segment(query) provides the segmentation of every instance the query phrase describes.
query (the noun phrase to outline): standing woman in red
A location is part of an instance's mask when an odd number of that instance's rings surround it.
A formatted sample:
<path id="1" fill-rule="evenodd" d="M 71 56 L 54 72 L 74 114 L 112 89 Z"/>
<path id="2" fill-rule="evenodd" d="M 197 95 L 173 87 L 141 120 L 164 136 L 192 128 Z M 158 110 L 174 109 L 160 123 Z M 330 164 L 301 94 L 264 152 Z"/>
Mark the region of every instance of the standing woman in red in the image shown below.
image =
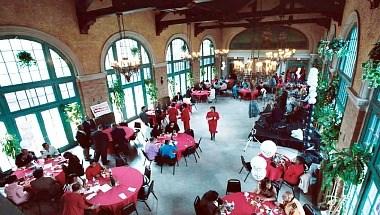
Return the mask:
<path id="1" fill-rule="evenodd" d="M 177 123 L 177 119 L 178 111 L 175 106 L 175 103 L 171 103 L 171 107 L 167 110 L 168 114 L 169 122 L 173 122 Z"/>
<path id="2" fill-rule="evenodd" d="M 219 120 L 219 116 L 218 112 L 215 111 L 215 106 L 211 106 L 210 109 L 211 110 L 207 113 L 206 117 L 207 121 L 208 119 L 209 131 L 211 135 L 211 140 L 215 140 L 215 133 L 217 133 L 217 121 Z"/>
<path id="3" fill-rule="evenodd" d="M 186 131 L 190 129 L 190 112 L 187 104 L 185 103 L 183 103 L 182 105 L 181 118 L 182 122 L 183 120 L 184 130 L 185 131 Z"/>

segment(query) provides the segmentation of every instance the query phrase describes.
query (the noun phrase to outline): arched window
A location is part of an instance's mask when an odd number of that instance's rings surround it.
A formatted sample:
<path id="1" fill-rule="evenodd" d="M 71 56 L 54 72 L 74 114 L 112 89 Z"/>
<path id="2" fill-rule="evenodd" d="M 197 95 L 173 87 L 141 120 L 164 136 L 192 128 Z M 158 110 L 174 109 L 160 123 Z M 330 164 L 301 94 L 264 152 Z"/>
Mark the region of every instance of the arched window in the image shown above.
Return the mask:
<path id="1" fill-rule="evenodd" d="M 200 63 L 200 81 L 203 81 L 208 80 L 211 82 L 215 77 L 214 71 L 215 69 L 215 64 L 214 66 L 215 60 L 214 49 L 214 45 L 211 40 L 207 39 L 206 39 L 202 41 L 201 45 L 201 49 L 200 54 L 201 52 Z"/>
<path id="2" fill-rule="evenodd" d="M 353 72 L 354 72 L 357 55 L 358 32 L 358 30 L 357 26 L 354 26 L 350 31 L 346 39 L 349 43 L 348 47 L 348 51 L 347 55 L 341 58 L 339 65 L 339 73 L 340 79 L 338 88 L 337 99 L 337 109 L 342 113 L 344 113 L 345 107 L 347 102 L 348 96 L 346 89 L 346 88 L 351 86 L 353 77 Z"/>
<path id="3" fill-rule="evenodd" d="M 0 137 L 7 133 L 14 135 L 21 142 L 21 146 L 33 151 L 39 156 L 42 149 L 42 143 L 47 142 L 58 148 L 68 147 L 69 143 L 73 143 L 73 132 L 75 128 L 74 124 L 68 122 L 64 112 L 65 105 L 77 102 L 80 102 L 73 68 L 67 59 L 65 59 L 59 51 L 47 43 L 29 37 L 13 36 L 0 38 Z M 30 67 L 21 65 L 17 56 L 21 51 L 25 51 L 31 54 L 35 61 Z M 2 160 L 7 158 L 4 156 L 0 155 L 0 166 L 3 171 L 10 167 Z"/>
<path id="4" fill-rule="evenodd" d="M 112 105 L 116 120 L 119 122 L 123 120 L 132 119 L 137 117 L 140 111 L 142 106 L 146 106 L 151 107 L 152 105 L 149 101 L 146 91 L 146 88 L 144 80 L 152 78 L 152 66 L 150 58 L 144 46 L 138 41 L 132 38 L 127 37 L 127 38 L 119 40 L 113 43 L 108 50 L 104 63 L 107 74 L 107 82 L 111 101 L 114 100 L 114 83 L 120 83 L 121 88 L 124 93 L 124 100 L 122 101 L 121 110 L 116 107 L 113 101 Z M 139 55 L 141 65 L 138 73 L 133 75 L 128 83 L 124 76 L 116 72 L 111 66 L 115 59 L 130 58 L 136 55 Z"/>
<path id="5" fill-rule="evenodd" d="M 167 49 L 166 55 L 167 67 L 168 85 L 169 93 L 172 97 L 178 92 L 185 95 L 186 90 L 189 85 L 189 80 L 188 74 L 190 74 L 190 64 L 189 60 L 184 59 L 184 54 L 189 53 L 189 49 L 186 43 L 183 39 L 177 38 L 171 41 Z"/>

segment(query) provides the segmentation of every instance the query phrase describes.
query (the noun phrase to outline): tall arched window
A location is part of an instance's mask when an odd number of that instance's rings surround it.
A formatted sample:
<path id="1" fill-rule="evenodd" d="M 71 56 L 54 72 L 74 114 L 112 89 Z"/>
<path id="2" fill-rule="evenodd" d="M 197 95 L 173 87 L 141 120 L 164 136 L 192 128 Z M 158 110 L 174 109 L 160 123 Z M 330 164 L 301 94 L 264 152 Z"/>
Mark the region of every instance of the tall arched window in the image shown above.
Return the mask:
<path id="1" fill-rule="evenodd" d="M 0 137 L 7 133 L 14 135 L 17 139 L 21 141 L 21 146 L 33 151 L 39 155 L 42 148 L 41 144 L 45 142 L 49 143 L 58 148 L 68 147 L 69 143 L 73 143 L 73 130 L 75 126 L 68 122 L 64 113 L 64 106 L 71 103 L 80 102 L 73 68 L 69 62 L 57 49 L 46 43 L 32 38 L 19 36 L 11 36 L 0 38 Z M 17 54 L 22 51 L 26 51 L 37 61 L 29 67 L 20 65 Z M 2 170 L 9 169 L 8 162 L 2 162 L 7 157 L 0 155 L 0 166 Z"/>
<path id="2" fill-rule="evenodd" d="M 189 85 L 188 80 L 189 82 L 188 74 L 190 74 L 190 64 L 189 60 L 184 59 L 184 53 L 188 53 L 189 49 L 186 43 L 183 39 L 177 38 L 171 41 L 167 49 L 166 56 L 167 65 L 168 87 L 170 95 L 172 96 L 178 92 L 185 95 L 186 90 Z"/>
<path id="3" fill-rule="evenodd" d="M 347 94 L 346 88 L 351 86 L 354 72 L 357 55 L 358 34 L 358 30 L 357 26 L 354 26 L 350 31 L 346 39 L 349 43 L 348 47 L 348 51 L 347 55 L 341 58 L 339 65 L 339 73 L 340 79 L 338 88 L 337 99 L 337 108 L 341 113 L 345 113 L 344 112 L 348 97 L 348 92 Z"/>
<path id="4" fill-rule="evenodd" d="M 214 49 L 214 45 L 211 40 L 207 39 L 206 39 L 202 41 L 201 45 L 200 70 L 200 81 L 210 80 L 209 81 L 211 82 L 215 77 L 214 70 L 215 64 L 214 66 L 215 60 Z"/>
<path id="5" fill-rule="evenodd" d="M 105 60 L 105 67 L 107 74 L 107 82 L 111 100 L 111 102 L 114 98 L 114 83 L 119 83 L 124 93 L 124 98 L 121 110 L 116 107 L 114 102 L 112 102 L 116 120 L 118 121 L 136 118 L 138 115 L 142 106 L 147 106 L 151 107 L 152 105 L 149 101 L 150 99 L 147 94 L 144 80 L 152 78 L 152 66 L 150 58 L 143 44 L 132 38 L 127 37 L 127 38 L 119 40 L 113 43 L 108 50 Z M 136 55 L 139 55 L 141 65 L 138 73 L 132 76 L 129 82 L 125 79 L 125 77 L 116 72 L 111 66 L 112 62 L 116 59 L 129 58 Z"/>

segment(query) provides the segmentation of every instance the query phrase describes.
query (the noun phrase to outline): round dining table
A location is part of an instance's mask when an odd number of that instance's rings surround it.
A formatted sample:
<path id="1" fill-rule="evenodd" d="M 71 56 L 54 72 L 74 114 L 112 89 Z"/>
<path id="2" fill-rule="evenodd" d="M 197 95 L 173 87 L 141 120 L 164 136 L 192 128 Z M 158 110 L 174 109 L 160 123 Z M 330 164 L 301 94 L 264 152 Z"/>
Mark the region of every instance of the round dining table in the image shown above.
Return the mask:
<path id="1" fill-rule="evenodd" d="M 177 142 L 177 149 L 176 153 L 177 157 L 177 160 L 180 160 L 182 156 L 182 154 L 186 149 L 190 147 L 195 146 L 195 141 L 193 137 L 187 134 L 183 133 L 177 133 L 177 134 L 173 136 L 173 140 Z M 169 140 L 171 139 L 171 135 L 165 134 L 161 136 L 157 136 L 158 144 L 163 144 L 165 140 Z"/>
<path id="2" fill-rule="evenodd" d="M 44 171 L 44 176 L 49 176 L 53 178 L 62 185 L 66 184 L 65 183 L 65 175 L 62 168 L 61 164 L 66 163 L 66 159 L 61 156 L 54 158 L 42 159 L 38 159 L 37 161 L 38 165 L 42 167 Z M 36 167 L 30 167 L 26 168 L 22 167 L 24 168 L 18 168 L 15 172 L 11 173 L 16 176 L 18 180 L 28 182 L 24 184 L 30 184 L 28 183 L 35 179 L 33 177 L 33 172 L 35 168 Z"/>
<path id="3" fill-rule="evenodd" d="M 99 205 L 100 209 L 103 209 L 110 212 L 111 214 L 120 215 L 122 214 L 122 208 L 128 204 L 132 202 L 136 203 L 138 199 L 138 195 L 139 191 L 142 186 L 143 182 L 143 175 L 137 170 L 133 168 L 129 167 L 114 167 L 116 168 L 111 168 L 112 174 L 118 185 L 116 185 L 106 192 L 98 190 L 95 196 L 90 199 L 86 198 L 88 203 L 94 205 Z M 99 184 L 102 185 L 110 182 L 109 178 L 102 178 L 99 180 Z"/>
<path id="4" fill-rule="evenodd" d="M 258 199 L 263 197 L 261 197 L 261 196 L 251 192 L 239 192 L 235 193 L 232 193 L 227 195 L 221 198 L 226 202 L 231 203 L 233 202 L 234 206 L 234 207 L 229 215 L 250 215 L 255 213 L 258 214 L 260 213 L 264 215 L 285 215 L 284 211 L 273 202 L 267 201 L 269 202 L 263 202 Z"/>
<path id="5" fill-rule="evenodd" d="M 112 128 L 106 128 L 108 129 L 104 129 L 103 132 L 104 133 L 108 136 L 108 140 L 109 140 L 107 149 L 108 153 L 112 154 L 114 152 L 113 141 L 111 133 L 112 132 Z M 126 140 L 129 140 L 134 134 L 134 129 L 130 128 L 126 126 L 118 126 L 122 128 L 123 128 L 126 134 L 125 137 Z"/>
<path id="6" fill-rule="evenodd" d="M 239 90 L 240 97 L 245 100 L 251 100 L 251 90 L 249 89 L 243 88 Z"/>
<path id="7" fill-rule="evenodd" d="M 197 101 L 206 101 L 208 96 L 210 93 L 210 91 L 206 90 L 195 90 L 197 91 L 193 91 L 191 94 L 196 100 Z"/>

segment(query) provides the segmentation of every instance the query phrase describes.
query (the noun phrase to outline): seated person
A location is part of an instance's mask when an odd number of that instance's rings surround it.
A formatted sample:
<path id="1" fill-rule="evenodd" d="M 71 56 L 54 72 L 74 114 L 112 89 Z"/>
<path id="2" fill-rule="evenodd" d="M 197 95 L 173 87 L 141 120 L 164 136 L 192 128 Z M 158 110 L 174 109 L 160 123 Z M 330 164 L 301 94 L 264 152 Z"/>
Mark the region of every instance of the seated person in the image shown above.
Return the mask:
<path id="1" fill-rule="evenodd" d="M 204 82 L 204 90 L 206 90 L 210 89 L 211 85 L 211 84 L 208 79 Z"/>
<path id="2" fill-rule="evenodd" d="M 15 163 L 18 168 L 22 167 L 29 166 L 33 160 L 37 160 L 37 159 L 34 152 L 30 151 L 29 151 L 26 149 L 22 149 L 20 154 L 17 155 L 15 161 Z"/>
<path id="3" fill-rule="evenodd" d="M 151 137 L 156 138 L 162 134 L 162 129 L 160 125 L 161 124 L 156 124 L 155 126 L 154 124 L 152 131 L 150 133 Z"/>
<path id="4" fill-rule="evenodd" d="M 291 185 L 298 185 L 301 175 L 304 174 L 305 168 L 305 163 L 303 158 L 299 156 L 297 156 L 295 161 L 296 162 L 291 164 L 286 168 L 285 166 L 284 180 L 290 184 Z"/>
<path id="5" fill-rule="evenodd" d="M 81 190 L 82 186 L 78 183 L 76 183 L 72 185 L 72 192 L 66 192 L 62 197 L 63 206 L 63 210 L 62 215 L 74 215 L 85 214 L 85 209 L 94 209 L 98 207 L 96 206 L 92 206 L 88 205 L 88 204 L 81 193 Z"/>
<path id="6" fill-rule="evenodd" d="M 42 152 L 41 150 L 42 158 L 48 158 L 52 157 L 57 156 L 60 154 L 58 150 L 53 146 L 47 143 L 43 143 L 42 146 L 44 150 Z"/>
<path id="7" fill-rule="evenodd" d="M 72 174 L 66 177 L 66 182 L 63 188 L 64 192 L 73 192 L 72 187 L 72 185 L 78 183 L 82 186 L 83 186 L 83 180 L 79 178 L 79 177 L 74 174 Z"/>
<path id="8" fill-rule="evenodd" d="M 33 192 L 37 194 L 41 193 L 42 192 L 45 194 L 49 195 L 50 198 L 54 198 L 59 197 L 62 193 L 61 194 L 62 189 L 61 185 L 51 177 L 46 177 L 45 178 L 44 173 L 42 168 L 37 168 L 39 169 L 34 170 L 33 175 L 35 179 L 34 181 L 30 182 L 31 187 Z"/>
<path id="9" fill-rule="evenodd" d="M 68 165 L 66 166 L 64 165 L 62 166 L 66 176 L 71 175 L 69 174 L 74 174 L 78 176 L 80 176 L 84 175 L 84 169 L 78 157 L 70 152 L 65 152 L 63 155 L 64 158 L 68 160 Z"/>
<path id="10" fill-rule="evenodd" d="M 187 98 L 191 98 L 192 90 L 189 86 L 186 91 L 185 96 Z"/>
<path id="11" fill-rule="evenodd" d="M 148 160 L 155 160 L 156 157 L 159 151 L 159 147 L 156 143 L 156 142 L 155 138 L 151 137 L 149 141 L 149 142 L 146 143 L 145 148 L 145 153 L 146 153 L 148 158 L 150 159 Z"/>
<path id="12" fill-rule="evenodd" d="M 202 197 L 199 204 L 199 208 L 198 208 L 200 213 L 198 214 L 207 215 L 215 215 L 220 214 L 219 207 L 219 206 L 223 204 L 223 200 L 221 200 L 218 196 L 220 195 L 215 191 L 211 190 L 207 192 L 202 196 Z"/>
<path id="13" fill-rule="evenodd" d="M 174 122 L 170 122 L 165 128 L 165 133 L 171 134 L 174 133 L 178 133 L 180 129 L 179 130 L 178 124 Z"/>
<path id="14" fill-rule="evenodd" d="M 250 83 L 246 80 L 245 79 L 242 83 L 242 87 L 246 89 L 250 89 Z"/>
<path id="15" fill-rule="evenodd" d="M 177 102 L 181 101 L 182 102 L 183 101 L 183 97 L 179 91 L 173 98 L 172 100 L 173 102 Z"/>
<path id="16" fill-rule="evenodd" d="M 256 188 L 255 193 L 262 196 L 262 201 L 276 201 L 277 192 L 275 188 L 272 184 L 272 181 L 267 178 L 265 178 L 259 182 L 258 185 L 257 190 Z"/>
<path id="17" fill-rule="evenodd" d="M 283 201 L 282 208 L 283 206 L 284 210 L 286 215 L 305 215 L 305 212 L 300 202 L 296 199 L 295 198 L 292 192 L 288 191 L 287 191 L 282 195 Z"/>
<path id="18" fill-rule="evenodd" d="M 175 145 L 169 144 L 170 142 L 169 140 L 165 140 L 165 143 L 161 146 L 159 150 L 159 154 L 163 157 L 168 157 L 166 158 L 174 159 L 176 157 L 176 153 L 177 147 Z"/>
<path id="19" fill-rule="evenodd" d="M 7 198 L 13 202 L 14 204 L 18 205 L 28 201 L 30 196 L 30 195 L 28 192 L 24 191 L 24 187 L 18 184 L 17 179 L 18 178 L 14 175 L 9 175 L 6 179 L 5 184 L 6 182 L 4 191 L 5 193 Z"/>
<path id="20" fill-rule="evenodd" d="M 90 166 L 88 167 L 87 168 L 85 172 L 87 180 L 93 180 L 95 178 L 99 178 L 101 175 L 102 170 L 104 169 L 99 163 L 94 160 L 91 160 L 90 162 Z"/>

